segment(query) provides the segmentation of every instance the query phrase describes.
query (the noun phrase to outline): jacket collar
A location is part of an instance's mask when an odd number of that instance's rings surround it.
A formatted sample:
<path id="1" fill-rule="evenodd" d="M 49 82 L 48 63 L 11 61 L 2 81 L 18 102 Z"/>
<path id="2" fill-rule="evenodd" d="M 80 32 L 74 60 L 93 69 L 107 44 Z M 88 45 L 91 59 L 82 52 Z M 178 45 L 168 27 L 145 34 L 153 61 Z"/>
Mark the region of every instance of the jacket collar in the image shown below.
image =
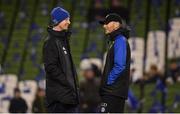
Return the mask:
<path id="1" fill-rule="evenodd" d="M 47 30 L 48 31 L 50 35 L 57 37 L 59 39 L 64 39 L 68 37 L 70 37 L 71 33 L 72 32 L 64 30 L 62 31 L 55 31 L 51 28 L 53 27 L 48 27 Z"/>
<path id="2" fill-rule="evenodd" d="M 129 31 L 131 30 L 124 28 L 120 28 L 108 34 L 109 39 L 110 41 L 114 41 L 118 35 L 122 35 L 128 39 L 129 37 Z"/>

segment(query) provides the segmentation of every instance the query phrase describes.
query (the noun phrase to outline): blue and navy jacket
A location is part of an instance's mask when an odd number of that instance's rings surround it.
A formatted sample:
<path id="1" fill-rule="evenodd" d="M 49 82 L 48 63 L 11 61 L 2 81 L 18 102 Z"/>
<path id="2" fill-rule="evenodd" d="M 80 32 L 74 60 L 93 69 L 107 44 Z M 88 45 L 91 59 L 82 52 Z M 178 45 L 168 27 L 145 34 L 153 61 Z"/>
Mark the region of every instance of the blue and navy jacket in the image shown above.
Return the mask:
<path id="1" fill-rule="evenodd" d="M 108 51 L 106 59 L 106 61 L 102 77 L 100 92 L 100 94 L 101 96 L 106 95 L 112 95 L 117 96 L 122 98 L 127 99 L 129 85 L 130 73 L 130 59 L 131 57 L 129 44 L 127 40 L 128 37 L 127 30 L 121 28 L 109 34 L 109 39 L 111 40 L 111 44 Z"/>

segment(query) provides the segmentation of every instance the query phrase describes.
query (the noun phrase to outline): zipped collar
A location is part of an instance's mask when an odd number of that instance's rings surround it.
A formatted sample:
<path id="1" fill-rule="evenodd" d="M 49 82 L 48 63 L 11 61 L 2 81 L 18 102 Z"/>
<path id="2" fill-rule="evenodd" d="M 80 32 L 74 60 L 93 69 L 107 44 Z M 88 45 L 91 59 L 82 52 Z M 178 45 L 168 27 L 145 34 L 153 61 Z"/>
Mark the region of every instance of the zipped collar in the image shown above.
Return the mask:
<path id="1" fill-rule="evenodd" d="M 53 30 L 53 28 L 52 27 L 48 27 L 47 30 L 48 31 L 50 35 L 54 36 L 60 39 L 64 39 L 68 37 L 68 39 L 71 35 L 71 32 L 69 31 L 64 30 L 62 31 L 57 31 Z"/>
<path id="2" fill-rule="evenodd" d="M 106 35 L 108 36 L 110 41 L 114 41 L 118 35 L 122 35 L 128 39 L 129 38 L 129 34 L 130 30 L 125 28 L 120 28 Z"/>

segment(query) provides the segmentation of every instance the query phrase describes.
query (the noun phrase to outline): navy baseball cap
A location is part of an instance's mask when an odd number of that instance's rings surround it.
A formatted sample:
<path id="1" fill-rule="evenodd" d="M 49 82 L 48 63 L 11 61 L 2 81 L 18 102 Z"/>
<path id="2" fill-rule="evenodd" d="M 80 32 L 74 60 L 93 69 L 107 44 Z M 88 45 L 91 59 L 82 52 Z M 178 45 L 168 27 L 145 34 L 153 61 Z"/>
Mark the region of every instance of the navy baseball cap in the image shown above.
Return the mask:
<path id="1" fill-rule="evenodd" d="M 69 17 L 70 17 L 70 16 L 69 12 L 64 9 L 60 7 L 55 7 L 57 8 L 53 8 L 53 10 L 51 12 L 51 18 L 53 25 L 56 25 L 61 22 L 65 19 Z"/>
<path id="2" fill-rule="evenodd" d="M 122 19 L 118 14 L 114 13 L 111 13 L 107 15 L 104 20 L 99 21 L 99 23 L 103 25 L 106 24 L 107 24 L 112 21 L 118 22 L 122 24 Z"/>

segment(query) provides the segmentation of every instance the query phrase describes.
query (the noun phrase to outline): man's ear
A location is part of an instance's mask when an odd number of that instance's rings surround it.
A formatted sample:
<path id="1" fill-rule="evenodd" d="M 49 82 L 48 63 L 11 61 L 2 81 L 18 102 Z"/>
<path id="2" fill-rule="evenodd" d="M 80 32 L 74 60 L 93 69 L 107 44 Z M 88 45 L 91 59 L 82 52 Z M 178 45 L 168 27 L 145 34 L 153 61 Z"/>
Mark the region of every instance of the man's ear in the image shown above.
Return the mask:
<path id="1" fill-rule="evenodd" d="M 118 28 L 122 25 L 118 22 L 114 22 L 113 24 L 114 28 Z"/>

